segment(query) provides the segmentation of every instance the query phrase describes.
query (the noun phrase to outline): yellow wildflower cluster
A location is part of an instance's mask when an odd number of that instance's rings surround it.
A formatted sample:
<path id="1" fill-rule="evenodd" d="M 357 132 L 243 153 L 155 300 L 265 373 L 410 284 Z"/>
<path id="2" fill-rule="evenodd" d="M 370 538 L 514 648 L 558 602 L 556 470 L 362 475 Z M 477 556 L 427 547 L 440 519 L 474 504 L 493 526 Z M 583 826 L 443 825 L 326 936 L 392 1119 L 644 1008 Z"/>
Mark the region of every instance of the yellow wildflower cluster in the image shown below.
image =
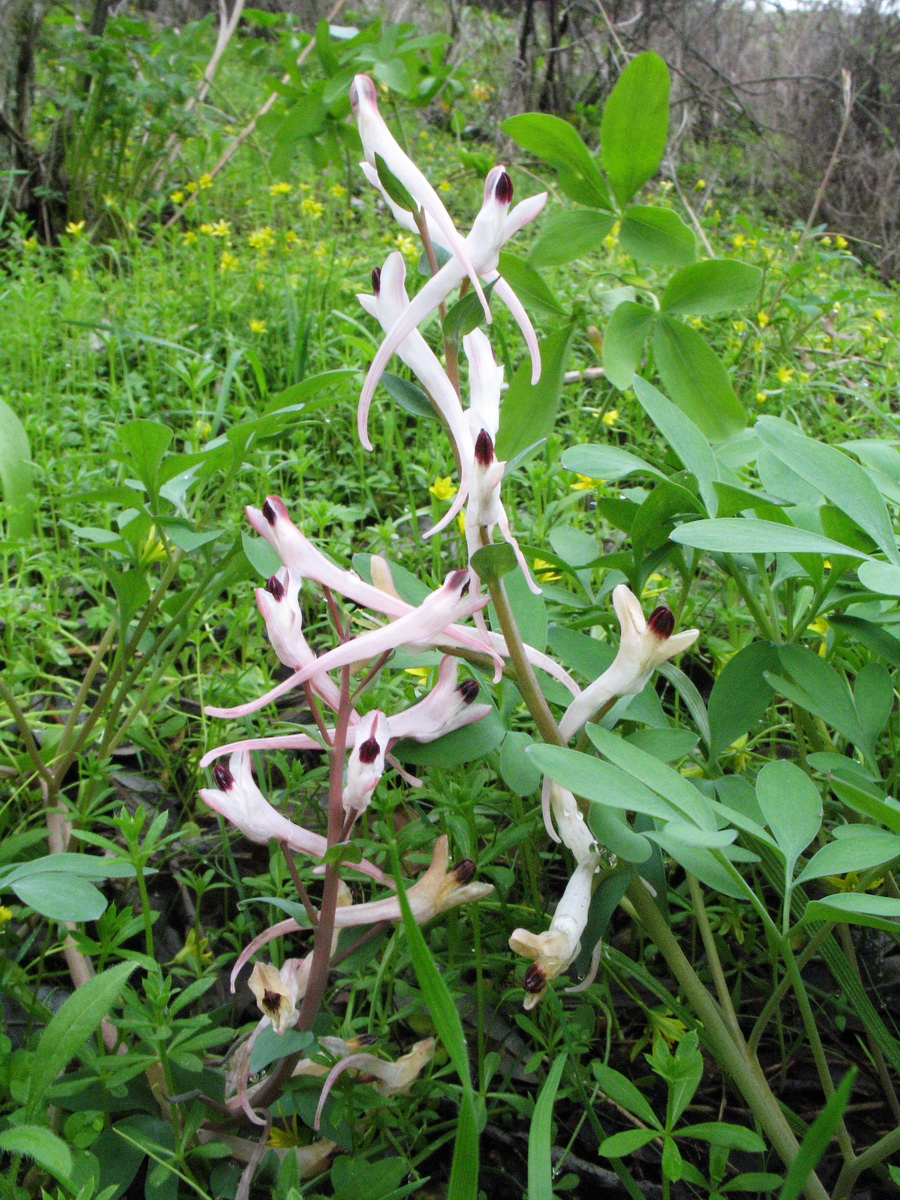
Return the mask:
<path id="1" fill-rule="evenodd" d="M 275 236 L 271 226 L 264 226 L 250 232 L 247 238 L 248 243 L 252 249 L 256 250 L 260 254 L 265 254 L 273 247 L 275 240 Z"/>
<path id="2" fill-rule="evenodd" d="M 290 183 L 282 181 L 271 184 L 268 189 L 270 195 L 274 197 L 285 195 L 288 195 L 292 189 Z"/>
<path id="3" fill-rule="evenodd" d="M 316 218 L 320 217 L 323 211 L 323 205 L 318 201 L 310 197 L 305 197 L 302 201 L 300 206 L 302 214 Z"/>
<path id="4" fill-rule="evenodd" d="M 230 222 L 223 219 L 220 219 L 212 223 L 206 222 L 202 223 L 199 228 L 201 234 L 215 237 L 226 238 L 230 235 L 231 229 Z"/>
<path id="5" fill-rule="evenodd" d="M 436 477 L 433 484 L 428 489 L 433 496 L 440 501 L 446 501 L 451 499 L 457 492 L 457 488 L 453 483 L 451 477 Z"/>

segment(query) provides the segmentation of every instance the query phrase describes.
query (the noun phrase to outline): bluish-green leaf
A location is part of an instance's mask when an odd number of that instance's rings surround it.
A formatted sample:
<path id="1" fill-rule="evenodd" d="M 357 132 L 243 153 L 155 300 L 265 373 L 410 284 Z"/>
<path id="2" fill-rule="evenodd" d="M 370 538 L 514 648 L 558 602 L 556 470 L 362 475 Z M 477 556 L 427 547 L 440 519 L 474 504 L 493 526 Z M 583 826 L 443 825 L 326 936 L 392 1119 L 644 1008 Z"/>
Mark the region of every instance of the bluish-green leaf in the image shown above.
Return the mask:
<path id="1" fill-rule="evenodd" d="M 711 734 L 710 752 L 716 756 L 741 736 L 753 728 L 771 703 L 773 692 L 765 677 L 765 671 L 778 671 L 779 661 L 775 647 L 769 642 L 755 641 L 742 648 L 728 661 L 716 680 L 709 698 L 708 708 Z"/>
<path id="2" fill-rule="evenodd" d="M 571 124 L 558 117 L 541 113 L 526 113 L 514 116 L 501 123 L 500 129 L 525 150 L 546 162 L 558 171 L 560 188 L 571 198 L 580 203 L 607 210 L 611 208 L 610 198 L 602 175 L 592 155 Z"/>
<path id="3" fill-rule="evenodd" d="M 77 876 L 60 873 L 47 872 L 21 879 L 9 885 L 21 902 L 51 920 L 60 921 L 85 922 L 98 919 L 107 908 L 108 903 L 104 895 L 86 879 Z"/>
<path id="4" fill-rule="evenodd" d="M 861 871 L 884 864 L 900 856 L 900 837 L 873 827 L 858 836 L 838 839 L 828 843 L 817 852 L 797 877 L 797 883 L 803 883 L 809 880 Z"/>
<path id="5" fill-rule="evenodd" d="M 645 305 L 624 301 L 615 310 L 604 332 L 602 351 L 603 366 L 607 377 L 616 388 L 624 390 L 631 386 L 633 376 L 640 366 L 643 355 L 644 345 L 655 318 L 652 310 Z"/>
<path id="6" fill-rule="evenodd" d="M 807 437 L 799 430 L 776 418 L 762 418 L 756 424 L 755 431 L 761 442 L 788 467 L 820 492 L 870 536 L 896 566 L 900 566 L 900 554 L 888 511 L 879 491 L 863 467 L 847 454 L 818 440 Z"/>
<path id="7" fill-rule="evenodd" d="M 868 558 L 865 554 L 818 534 L 791 526 L 749 518 L 723 518 L 712 520 L 700 520 L 681 526 L 671 534 L 671 541 L 713 552 L 736 554 L 781 553 L 813 553 L 830 556 L 843 554 L 857 559 Z"/>
<path id="8" fill-rule="evenodd" d="M 683 267 L 674 274 L 667 285 L 660 301 L 662 311 L 678 315 L 713 315 L 734 310 L 752 302 L 758 297 L 763 272 L 757 267 L 733 260 L 709 258 Z"/>
<path id="9" fill-rule="evenodd" d="M 568 324 L 549 335 L 541 344 L 542 372 L 537 384 L 531 385 L 531 366 L 528 360 L 524 361 L 516 371 L 501 405 L 500 422 L 496 448 L 497 457 L 507 462 L 521 451 L 550 434 L 553 428 L 562 391 L 571 342 L 575 326 Z"/>
<path id="10" fill-rule="evenodd" d="M 800 768 L 787 761 L 770 761 L 763 766 L 757 778 L 756 791 L 759 804 L 770 830 L 785 857 L 787 877 L 791 878 L 796 860 L 818 833 L 822 819 L 822 798 L 814 783 Z"/>
<path id="11" fill-rule="evenodd" d="M 656 322 L 652 339 L 655 363 L 665 390 L 675 404 L 686 413 L 711 442 L 727 441 L 746 426 L 746 415 L 735 393 L 724 365 L 709 345 L 697 331 L 676 318 L 663 314 Z"/>
<path id="12" fill-rule="evenodd" d="M 693 262 L 696 256 L 696 243 L 694 233 L 673 210 L 649 206 L 633 206 L 624 213 L 621 221 L 619 240 L 621 249 L 639 262 L 658 268 L 677 268 Z"/>
<path id="13" fill-rule="evenodd" d="M 811 901 L 804 912 L 804 921 L 835 921 L 880 929 L 896 935 L 900 932 L 900 898 L 860 893 L 844 892 L 830 896 L 826 899 Z"/>
<path id="14" fill-rule="evenodd" d="M 677 807 L 624 772 L 592 756 L 563 747 L 537 743 L 528 748 L 528 755 L 540 770 L 573 793 L 601 806 L 638 812 L 665 820 L 671 820 L 681 815 Z"/>
<path id="15" fill-rule="evenodd" d="M 601 157 L 612 190 L 620 205 L 624 206 L 641 186 L 656 173 L 666 147 L 669 115 L 669 73 L 664 61 L 655 53 L 649 51 L 637 55 L 623 70 L 605 105 L 601 125 Z"/>
<path id="16" fill-rule="evenodd" d="M 667 481 L 668 477 L 661 471 L 629 451 L 615 445 L 589 444 L 570 446 L 561 454 L 560 461 L 564 468 L 592 479 L 614 481 L 632 475 L 646 475 L 661 481 Z"/>
<path id="17" fill-rule="evenodd" d="M 687 470 L 694 475 L 708 512 L 714 517 L 717 510 L 718 499 L 713 483 L 718 478 L 719 470 L 715 457 L 704 433 L 687 414 L 641 377 L 637 376 L 634 380 L 635 393 L 642 406 Z"/>

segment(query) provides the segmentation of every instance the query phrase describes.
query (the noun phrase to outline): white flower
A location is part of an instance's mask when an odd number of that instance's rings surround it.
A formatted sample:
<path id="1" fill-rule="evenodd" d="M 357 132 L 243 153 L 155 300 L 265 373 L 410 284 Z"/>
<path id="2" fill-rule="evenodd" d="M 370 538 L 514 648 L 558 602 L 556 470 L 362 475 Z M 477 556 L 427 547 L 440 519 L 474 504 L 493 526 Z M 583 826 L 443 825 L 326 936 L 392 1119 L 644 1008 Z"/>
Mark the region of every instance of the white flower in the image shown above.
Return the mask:
<path id="1" fill-rule="evenodd" d="M 699 630 L 692 629 L 673 634 L 674 618 L 670 610 L 664 606 L 657 607 L 646 621 L 638 600 L 626 585 L 620 584 L 613 590 L 613 602 L 621 628 L 621 638 L 617 655 L 609 668 L 570 704 L 560 723 L 560 732 L 566 741 L 600 708 L 613 698 L 640 693 L 655 670 L 664 662 L 691 646 L 699 635 Z"/>
<path id="2" fill-rule="evenodd" d="M 299 1014 L 297 1005 L 306 992 L 311 964 L 311 955 L 300 959 L 292 958 L 286 960 L 280 970 L 269 964 L 256 963 L 248 981 L 261 1011 L 271 1024 L 276 1033 L 281 1034 L 295 1025 Z"/>
<path id="3" fill-rule="evenodd" d="M 348 761 L 345 785 L 342 797 L 343 809 L 348 813 L 352 811 L 358 814 L 368 808 L 373 793 L 384 771 L 385 757 L 390 735 L 388 720 L 380 710 L 374 709 L 360 719 L 355 731 L 354 745 Z"/>

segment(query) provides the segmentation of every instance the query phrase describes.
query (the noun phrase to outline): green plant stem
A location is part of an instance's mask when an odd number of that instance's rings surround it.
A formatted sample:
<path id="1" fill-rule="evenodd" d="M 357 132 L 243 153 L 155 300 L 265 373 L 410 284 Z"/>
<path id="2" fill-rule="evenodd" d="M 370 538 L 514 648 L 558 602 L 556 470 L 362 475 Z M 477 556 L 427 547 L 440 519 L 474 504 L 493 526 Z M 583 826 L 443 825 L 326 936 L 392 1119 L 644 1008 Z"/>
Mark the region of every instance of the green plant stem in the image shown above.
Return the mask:
<path id="1" fill-rule="evenodd" d="M 627 894 L 648 934 L 656 944 L 689 1000 L 704 1029 L 704 1035 L 711 1045 L 719 1064 L 738 1088 L 783 1163 L 789 1167 L 797 1155 L 799 1145 L 759 1065 L 751 1061 L 736 1044 L 718 1006 L 703 985 L 643 884 L 635 876 Z M 828 1193 L 816 1175 L 812 1172 L 803 1189 L 808 1200 L 829 1200 Z"/>
<path id="2" fill-rule="evenodd" d="M 774 642 L 777 638 L 762 607 L 747 585 L 742 573 L 735 563 L 732 555 L 724 554 L 723 559 L 729 574 L 737 587 L 744 601 L 754 618 L 758 627 L 765 637 Z"/>
<path id="3" fill-rule="evenodd" d="M 755 1056 L 762 1036 L 768 1024 L 791 985 L 790 978 L 785 974 L 771 993 L 754 1025 L 747 1043 L 749 1052 Z M 826 940 L 834 928 L 834 923 L 828 923 L 820 928 L 807 945 L 797 960 L 798 969 L 802 970 L 806 963 L 814 957 L 822 943 Z"/>
<path id="4" fill-rule="evenodd" d="M 118 621 L 111 620 L 93 654 L 87 670 L 74 700 L 59 743 L 64 746 L 68 743 L 79 714 L 82 708 L 89 689 L 115 636 L 118 626 Z"/>
<path id="5" fill-rule="evenodd" d="M 44 762 L 25 715 L 12 693 L 0 678 L 0 697 L 8 707 L 15 723 L 22 737 L 27 752 L 38 774 L 51 789 L 56 790 L 56 778 Z"/>
<path id="6" fill-rule="evenodd" d="M 880 1139 L 844 1166 L 834 1186 L 833 1193 L 833 1200 L 843 1200 L 851 1195 L 851 1191 L 856 1180 L 863 1171 L 877 1165 L 900 1150 L 900 1126 Z"/>
<path id="7" fill-rule="evenodd" d="M 788 938 L 782 938 L 780 948 L 794 992 L 798 1002 L 803 1023 L 809 1042 L 817 1072 L 826 1099 L 830 1099 L 835 1090 L 828 1065 L 826 1056 L 804 981 Z M 852 1143 L 842 1116 L 836 1130 L 836 1135 L 845 1163 L 852 1161 L 854 1155 Z"/>
<path id="8" fill-rule="evenodd" d="M 487 585 L 517 678 L 518 687 L 543 740 L 549 744 L 564 745 L 559 729 L 540 687 L 526 654 L 522 639 L 501 580 L 497 580 Z M 490 544 L 483 537 L 483 544 Z"/>
<path id="9" fill-rule="evenodd" d="M 720 1008 L 734 1038 L 739 1045 L 745 1045 L 744 1040 L 732 1002 L 730 993 L 715 943 L 714 935 L 710 926 L 701 888 L 696 878 L 692 874 L 686 873 L 692 901 L 693 910 L 700 932 L 718 998 Z"/>

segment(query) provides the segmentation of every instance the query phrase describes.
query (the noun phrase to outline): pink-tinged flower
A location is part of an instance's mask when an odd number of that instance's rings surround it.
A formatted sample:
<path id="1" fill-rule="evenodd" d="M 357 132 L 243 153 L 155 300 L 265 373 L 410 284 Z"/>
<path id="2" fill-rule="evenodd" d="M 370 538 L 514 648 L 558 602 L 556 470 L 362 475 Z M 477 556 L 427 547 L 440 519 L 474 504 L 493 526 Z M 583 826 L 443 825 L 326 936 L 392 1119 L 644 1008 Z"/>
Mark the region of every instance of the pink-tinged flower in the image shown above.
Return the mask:
<path id="1" fill-rule="evenodd" d="M 426 923 L 442 912 L 462 904 L 480 900 L 493 892 L 493 885 L 472 882 L 477 865 L 470 859 L 464 859 L 449 869 L 448 838 L 444 834 L 435 841 L 431 863 L 428 870 L 405 892 L 416 924 Z M 383 922 L 398 922 L 401 918 L 399 900 L 393 896 L 379 900 L 337 908 L 335 915 L 335 928 L 340 929 Z M 231 976 L 231 988 L 241 969 L 256 952 L 273 940 L 299 931 L 302 927 L 292 918 L 275 924 L 261 933 L 246 946 L 234 965 Z"/>
<path id="2" fill-rule="evenodd" d="M 620 584 L 613 590 L 613 604 L 622 629 L 618 653 L 609 668 L 570 704 L 560 723 L 560 733 L 566 741 L 601 707 L 612 699 L 641 692 L 656 669 L 664 662 L 690 647 L 699 635 L 699 629 L 690 629 L 673 635 L 674 617 L 668 608 L 659 605 L 645 621 L 639 601 L 625 584 Z"/>
<path id="3" fill-rule="evenodd" d="M 317 1039 L 319 1048 L 336 1060 L 342 1060 L 356 1054 L 377 1043 L 378 1039 L 375 1034 L 364 1034 L 347 1040 L 332 1036 L 321 1036 Z M 303 1076 L 320 1077 L 330 1074 L 331 1066 L 311 1058 L 300 1059 L 293 1070 L 292 1077 Z"/>
<path id="4" fill-rule="evenodd" d="M 259 962 L 255 965 L 248 982 L 263 1016 L 272 1026 L 276 1033 L 281 1034 L 295 1025 L 299 1014 L 297 1004 L 306 994 L 311 964 L 311 955 L 301 959 L 291 958 L 286 960 L 280 970 L 269 964 Z"/>
<path id="5" fill-rule="evenodd" d="M 485 528 L 489 535 L 495 527 L 499 527 L 502 537 L 513 549 L 517 561 L 532 592 L 540 595 L 541 590 L 534 580 L 516 539 L 511 531 L 508 519 L 500 498 L 500 491 L 505 465 L 495 457 L 493 440 L 486 429 L 482 429 L 475 440 L 473 466 L 470 477 L 470 491 L 466 508 L 465 525 L 467 548 L 470 560 L 482 544 L 481 531 Z"/>
<path id="6" fill-rule="evenodd" d="M 549 983 L 569 967 L 581 950 L 580 940 L 587 922 L 594 878 L 599 864 L 599 855 L 588 855 L 577 866 L 556 909 L 549 930 L 539 935 L 520 928 L 513 931 L 508 942 L 512 950 L 532 960 L 532 965 L 524 972 L 523 985 L 527 993 L 524 1005 L 526 1010 L 532 1009 L 541 999 Z"/>
<path id="7" fill-rule="evenodd" d="M 354 745 L 347 764 L 346 781 L 341 801 L 345 812 L 359 813 L 368 808 L 373 793 L 384 771 L 385 757 L 390 735 L 388 721 L 383 712 L 374 709 L 359 720 L 355 733 Z"/>
<path id="8" fill-rule="evenodd" d="M 354 1070 L 374 1081 L 375 1090 L 385 1097 L 407 1093 L 415 1080 L 434 1055 L 436 1039 L 428 1038 L 416 1043 L 409 1052 L 393 1062 L 382 1060 L 370 1053 L 357 1053 L 344 1058 L 332 1068 L 323 1086 L 314 1120 L 314 1127 L 318 1132 L 323 1106 L 339 1075 L 348 1070 Z"/>
<path id="9" fill-rule="evenodd" d="M 487 596 L 468 596 L 469 576 L 467 571 L 459 570 L 449 574 L 441 588 L 431 593 L 422 603 L 386 625 L 366 632 L 341 644 L 316 659 L 315 663 L 301 669 L 257 699 L 233 708 L 208 707 L 205 712 L 214 716 L 242 716 L 255 711 L 311 678 L 315 674 L 371 660 L 404 645 L 429 648 L 442 641 L 450 641 L 481 653 L 487 650 L 484 640 L 458 626 L 449 631 L 455 622 L 480 610 L 487 602 Z"/>
<path id="10" fill-rule="evenodd" d="M 459 398 L 444 369 L 418 329 L 414 329 L 395 349 L 400 360 L 411 369 L 427 392 L 445 422 L 453 440 L 459 446 L 465 437 L 465 419 Z M 377 319 L 385 333 L 390 331 L 410 305 L 405 286 L 406 267 L 401 253 L 395 252 L 388 256 L 382 268 L 372 272 L 373 295 L 358 294 L 357 298 L 364 310 Z M 369 406 L 360 404 L 358 411 L 358 433 L 363 446 L 368 450 L 373 449 L 367 430 Z M 455 506 L 458 512 L 461 502 Z"/>
<path id="11" fill-rule="evenodd" d="M 470 259 L 470 249 L 456 228 L 444 205 L 427 179 L 397 143 L 380 113 L 374 82 L 365 74 L 355 76 L 350 89 L 350 101 L 356 119 L 366 161 L 377 170 L 376 156 L 381 158 L 390 172 L 403 186 L 440 232 L 442 242 L 456 257 L 462 269 L 462 277 L 468 276 L 484 308 L 486 320 L 490 323 L 491 317 L 476 267 Z"/>
<path id="12" fill-rule="evenodd" d="M 280 813 L 268 802 L 254 782 L 249 752 L 237 752 L 232 754 L 227 765 L 220 760 L 215 763 L 212 773 L 217 787 L 200 789 L 199 794 L 204 803 L 224 817 L 252 842 L 260 844 L 273 840 L 288 844 L 289 849 L 321 859 L 328 848 L 326 839 L 294 823 Z M 357 864 L 346 863 L 381 883 L 385 881 L 383 871 L 364 859 Z"/>
<path id="13" fill-rule="evenodd" d="M 302 668 L 315 662 L 316 657 L 302 633 L 302 614 L 299 603 L 300 580 L 287 568 L 283 568 L 268 580 L 264 587 L 255 589 L 257 605 L 265 621 L 268 637 L 281 663 L 292 669 Z M 326 673 L 320 671 L 309 680 L 314 692 L 332 709 L 337 710 L 340 703 L 340 690 Z"/>
<path id="14" fill-rule="evenodd" d="M 495 283 L 494 292 L 508 305 L 522 332 L 531 355 L 533 384 L 540 378 L 540 354 L 534 329 L 524 309 L 512 291 L 499 276 L 496 269 L 501 249 L 508 239 L 538 214 L 546 200 L 546 192 L 521 202 L 510 213 L 509 206 L 512 196 L 512 183 L 504 168 L 498 165 L 489 172 L 485 182 L 484 201 L 466 240 L 466 246 L 476 270 L 486 281 Z M 423 286 L 386 336 L 369 369 L 360 397 L 360 409 L 367 411 L 376 385 L 397 347 L 460 285 L 468 272 L 459 258 L 453 257 Z"/>

